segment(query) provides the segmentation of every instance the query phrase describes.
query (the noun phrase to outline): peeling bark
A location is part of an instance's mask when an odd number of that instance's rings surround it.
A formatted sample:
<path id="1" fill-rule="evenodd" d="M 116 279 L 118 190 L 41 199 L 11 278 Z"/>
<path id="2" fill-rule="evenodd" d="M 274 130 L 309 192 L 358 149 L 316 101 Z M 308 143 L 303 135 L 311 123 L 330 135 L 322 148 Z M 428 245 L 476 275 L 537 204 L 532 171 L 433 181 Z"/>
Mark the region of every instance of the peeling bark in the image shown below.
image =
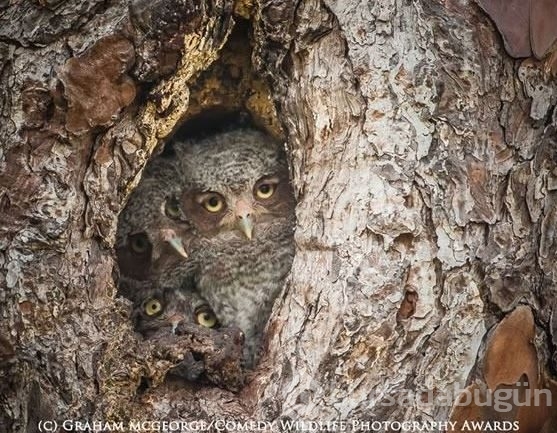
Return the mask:
<path id="1" fill-rule="evenodd" d="M 1 321 L 0 326 L 0 431 L 35 432 L 40 419 L 146 420 L 165 419 L 441 421 L 491 417 L 495 414 L 414 398 L 403 404 L 386 404 L 406 391 L 419 397 L 430 390 L 436 398 L 453 388 L 486 390 L 527 379 L 532 389 L 548 389 L 557 400 L 556 237 L 556 83 L 551 73 L 554 52 L 542 60 L 509 58 L 492 22 L 472 0 L 344 2 L 331 0 L 237 2 L 141 1 L 130 2 L 44 2 L 0 6 L 0 214 Z M 249 111 L 260 125 L 286 138 L 297 199 L 297 251 L 290 278 L 268 324 L 267 353 L 241 393 L 195 384 L 163 382 L 165 375 L 179 360 L 142 341 L 131 329 L 129 303 L 114 296 L 117 275 L 112 248 L 117 217 L 146 162 L 185 119 L 215 106 Z M 555 409 L 518 408 L 501 417 L 521 423 L 521 432 L 550 432 L 556 426 Z"/>

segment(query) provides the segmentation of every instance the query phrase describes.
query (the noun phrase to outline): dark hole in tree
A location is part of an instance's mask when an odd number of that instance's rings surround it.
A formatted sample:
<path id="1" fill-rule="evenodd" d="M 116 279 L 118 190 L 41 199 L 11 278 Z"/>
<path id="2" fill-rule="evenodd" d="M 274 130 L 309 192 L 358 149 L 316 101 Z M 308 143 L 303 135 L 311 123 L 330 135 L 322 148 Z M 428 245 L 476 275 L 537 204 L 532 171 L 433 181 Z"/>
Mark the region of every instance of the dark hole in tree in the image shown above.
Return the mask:
<path id="1" fill-rule="evenodd" d="M 137 330 L 148 338 L 156 338 L 160 345 L 175 348 L 182 347 L 195 366 L 186 371 L 185 376 L 190 379 L 199 373 L 215 385 L 234 390 L 242 386 L 244 366 L 255 367 L 256 354 L 260 353 L 263 328 L 269 317 L 272 305 L 282 287 L 293 257 L 294 202 L 282 140 L 277 139 L 277 118 L 265 118 L 270 110 L 247 105 L 255 91 L 249 87 L 258 79 L 251 68 L 246 42 L 249 27 L 243 23 L 238 25 L 219 61 L 202 75 L 192 87 L 191 116 L 187 117 L 147 165 L 140 183 L 132 193 L 119 219 L 119 233 L 116 246 L 120 271 L 119 293 L 133 301 Z M 227 160 L 217 160 L 215 165 L 206 167 L 203 171 L 217 175 L 214 185 L 233 182 L 235 177 L 225 170 L 227 164 L 237 159 L 246 164 L 246 170 L 238 170 L 239 175 L 261 161 L 265 153 L 280 159 L 279 170 L 261 171 L 247 190 L 254 203 L 248 212 L 239 205 L 245 195 L 235 197 L 228 203 L 225 199 L 229 189 L 220 192 L 209 182 L 199 191 L 186 191 L 174 186 L 181 177 L 194 169 L 183 169 L 180 154 L 184 152 L 177 143 L 211 142 L 213 137 L 236 133 L 230 146 L 236 146 L 235 142 L 260 140 L 261 144 L 246 152 L 245 145 Z M 207 260 L 210 243 L 193 254 L 202 264 L 192 259 L 191 246 L 183 241 L 183 231 L 192 227 L 197 236 L 204 239 L 219 233 L 228 223 L 220 225 L 217 215 L 221 206 L 226 210 L 235 206 L 245 214 L 235 216 L 231 245 Z M 216 98 L 219 104 L 201 104 L 205 82 L 217 76 L 223 88 L 238 88 L 237 99 L 226 94 Z M 200 302 L 215 310 L 216 322 L 224 325 L 217 329 L 205 315 L 203 321 L 193 312 Z M 254 257 L 235 266 L 226 259 L 247 251 Z M 147 249 L 128 241 L 146 233 L 149 238 Z M 247 308 L 255 309 L 251 318 L 245 319 L 242 303 L 245 299 Z M 189 203 L 195 205 L 198 213 L 203 213 L 203 221 L 196 220 Z M 277 221 L 283 221 L 284 237 L 273 219 L 274 214 Z M 213 285 L 218 286 L 222 297 L 212 295 Z M 164 277 L 151 278 L 159 269 L 164 269 Z M 178 319 L 185 329 L 175 336 Z M 210 192 L 216 194 L 203 201 L 202 195 Z M 145 302 L 154 299 L 161 305 L 150 303 L 147 310 Z M 185 361 L 170 374 L 183 370 Z M 257 299 L 261 293 L 271 293 L 261 300 Z M 264 233 L 269 233 L 268 240 L 261 242 Z M 195 200 L 186 198 L 190 192 L 196 196 Z M 253 266 L 249 273 L 238 270 Z M 252 245 L 257 246 L 254 253 L 248 250 Z M 205 372 L 197 371 L 204 362 Z M 252 291 L 245 289 L 255 281 Z M 239 235 L 249 238 L 240 242 Z M 261 100 L 270 101 L 269 95 Z M 171 204 L 181 204 L 180 209 Z M 244 50 L 238 56 L 236 50 Z M 219 179 L 219 175 L 231 177 Z"/>
<path id="2" fill-rule="evenodd" d="M 145 377 L 141 377 L 140 383 L 137 389 L 137 394 L 140 395 L 142 394 L 149 389 L 151 385 L 151 381 L 147 378 Z"/>

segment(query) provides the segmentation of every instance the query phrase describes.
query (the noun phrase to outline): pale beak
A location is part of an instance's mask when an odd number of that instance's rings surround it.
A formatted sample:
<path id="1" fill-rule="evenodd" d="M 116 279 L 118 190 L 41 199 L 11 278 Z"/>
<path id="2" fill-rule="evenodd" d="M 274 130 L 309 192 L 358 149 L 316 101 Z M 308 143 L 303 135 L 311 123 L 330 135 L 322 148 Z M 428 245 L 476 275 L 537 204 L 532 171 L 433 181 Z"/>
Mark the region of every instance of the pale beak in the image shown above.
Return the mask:
<path id="1" fill-rule="evenodd" d="M 180 255 L 184 258 L 188 258 L 188 255 L 185 250 L 183 246 L 182 240 L 178 237 L 175 237 L 167 241 L 169 242 L 169 243 L 178 253 Z"/>
<path id="2" fill-rule="evenodd" d="M 178 254 L 184 258 L 188 258 L 188 255 L 184 248 L 181 238 L 176 234 L 174 230 L 170 229 L 162 230 L 162 234 L 163 240 L 167 242 L 175 249 Z"/>
<path id="3" fill-rule="evenodd" d="M 252 239 L 254 225 L 252 216 L 253 212 L 253 209 L 249 201 L 241 197 L 236 204 L 235 209 L 235 213 L 238 219 L 238 223 L 241 230 L 246 236 L 248 240 Z"/>
<path id="4" fill-rule="evenodd" d="M 172 325 L 172 334 L 176 335 L 176 331 L 178 326 L 184 319 L 185 318 L 181 315 L 179 314 L 175 314 L 169 318 L 169 320 Z"/>
<path id="5" fill-rule="evenodd" d="M 245 235 L 250 241 L 252 239 L 253 229 L 253 222 L 250 215 L 245 215 L 247 216 L 241 216 L 239 219 L 239 224 L 240 228 Z"/>

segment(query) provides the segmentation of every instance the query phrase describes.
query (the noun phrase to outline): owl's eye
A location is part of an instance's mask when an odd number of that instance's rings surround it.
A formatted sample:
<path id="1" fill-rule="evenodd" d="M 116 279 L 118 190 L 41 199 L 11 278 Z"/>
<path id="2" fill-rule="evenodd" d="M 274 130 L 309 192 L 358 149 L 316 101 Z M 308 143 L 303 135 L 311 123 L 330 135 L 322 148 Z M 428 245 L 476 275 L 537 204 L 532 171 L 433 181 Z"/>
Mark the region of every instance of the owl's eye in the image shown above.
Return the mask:
<path id="1" fill-rule="evenodd" d="M 254 195 L 259 199 L 265 200 L 270 198 L 275 193 L 278 182 L 278 178 L 273 177 L 269 178 L 268 177 L 259 180 L 256 184 L 254 190 Z"/>
<path id="2" fill-rule="evenodd" d="M 161 313 L 162 311 L 162 306 L 161 302 L 157 299 L 153 298 L 146 301 L 144 305 L 144 309 L 145 313 L 149 316 L 155 316 Z"/>
<path id="3" fill-rule="evenodd" d="M 165 214 L 170 218 L 175 219 L 179 218 L 181 213 L 180 210 L 180 204 L 176 198 L 175 197 L 171 197 L 166 200 L 165 207 Z"/>
<path id="4" fill-rule="evenodd" d="M 202 201 L 202 203 L 204 207 L 208 212 L 215 213 L 220 212 L 224 207 L 224 201 L 219 195 L 215 194 L 212 194 L 208 196 Z"/>
<path id="5" fill-rule="evenodd" d="M 261 199 L 267 199 L 271 197 L 274 194 L 275 190 L 275 185 L 270 183 L 262 183 L 257 187 L 256 192 L 256 196 Z"/>
<path id="6" fill-rule="evenodd" d="M 195 314 L 196 320 L 199 325 L 209 328 L 213 328 L 218 324 L 218 320 L 215 314 L 209 306 L 204 305 L 195 310 Z"/>
<path id="7" fill-rule="evenodd" d="M 132 251 L 138 254 L 142 254 L 146 252 L 150 247 L 150 243 L 145 233 L 141 233 L 130 236 L 130 243 Z"/>

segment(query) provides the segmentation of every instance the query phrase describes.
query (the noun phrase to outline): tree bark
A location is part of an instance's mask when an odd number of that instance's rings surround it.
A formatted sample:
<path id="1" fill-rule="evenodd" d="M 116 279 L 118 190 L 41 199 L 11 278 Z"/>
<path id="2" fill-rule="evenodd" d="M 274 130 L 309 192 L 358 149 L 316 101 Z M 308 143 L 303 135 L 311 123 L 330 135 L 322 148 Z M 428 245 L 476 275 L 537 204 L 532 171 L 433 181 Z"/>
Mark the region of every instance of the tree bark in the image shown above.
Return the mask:
<path id="1" fill-rule="evenodd" d="M 141 420 L 344 421 L 355 431 L 359 422 L 450 421 L 461 423 L 468 419 L 518 421 L 522 432 L 551 432 L 557 423 L 554 408 L 515 405 L 507 412 L 454 404 L 462 389 L 494 390 L 507 386 L 524 394 L 517 382 L 527 381 L 529 390 L 547 390 L 557 400 L 556 235 L 556 82 L 544 60 L 510 58 L 492 22 L 472 0 L 430 1 L 378 0 L 372 3 L 349 1 L 139 1 L 129 2 L 44 2 L 0 5 L 1 114 L 0 131 L 0 249 L 2 320 L 0 327 L 0 431 L 35 432 L 45 420 L 111 421 L 136 422 Z M 162 381 L 176 359 L 162 355 L 134 334 L 129 319 L 129 304 L 115 295 L 113 244 L 117 217 L 147 160 L 161 149 L 167 137 L 194 114 L 216 107 L 250 110 L 255 121 L 286 140 L 297 199 L 296 255 L 289 279 L 268 323 L 266 355 L 241 392 Z M 397 430 L 395 425 L 383 425 L 374 431 Z"/>

